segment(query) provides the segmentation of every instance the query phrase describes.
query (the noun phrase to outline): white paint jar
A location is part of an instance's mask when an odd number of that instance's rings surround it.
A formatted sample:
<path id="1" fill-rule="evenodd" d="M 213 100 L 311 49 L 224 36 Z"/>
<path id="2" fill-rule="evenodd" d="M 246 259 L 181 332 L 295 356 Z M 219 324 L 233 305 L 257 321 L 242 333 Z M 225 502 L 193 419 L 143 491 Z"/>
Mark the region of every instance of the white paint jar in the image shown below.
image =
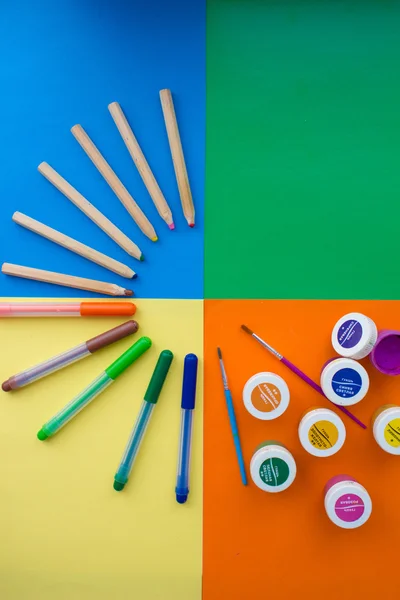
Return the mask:
<path id="1" fill-rule="evenodd" d="M 267 372 L 263 372 L 255 375 L 250 378 L 245 385 L 243 391 L 243 401 L 246 408 L 250 414 L 259 419 L 264 420 L 272 420 L 282 415 L 288 407 L 290 399 L 290 394 L 289 389 L 285 381 L 279 376 L 273 373 Z"/>
<path id="2" fill-rule="evenodd" d="M 332 332 L 332 344 L 335 351 L 340 355 L 347 358 L 361 359 L 367 356 L 372 350 L 377 340 L 378 332 L 374 321 L 363 314 L 354 312 L 345 315 L 337 321 Z"/>
<path id="3" fill-rule="evenodd" d="M 374 438 L 379 446 L 386 452 L 390 454 L 400 456 L 400 406 L 394 405 L 384 405 L 378 409 L 372 417 L 373 431 Z"/>
<path id="4" fill-rule="evenodd" d="M 337 453 L 342 447 L 346 438 L 346 428 L 341 418 L 331 410 L 326 408 L 316 408 L 310 410 L 305 414 L 300 422 L 298 432 L 300 441 L 304 449 L 310 454 L 317 457 L 328 457 Z"/>
<path id="5" fill-rule="evenodd" d="M 367 372 L 361 364 L 354 360 L 346 358 L 338 358 L 330 361 L 325 365 L 321 373 L 321 387 L 326 397 L 335 404 L 343 406 L 351 406 L 361 401 L 367 393 L 369 388 L 369 377 Z"/>
<path id="6" fill-rule="evenodd" d="M 251 460 L 250 467 L 250 474 L 253 481 L 259 488 L 266 492 L 275 493 L 283 491 L 290 487 L 294 480 L 297 472 L 295 460 L 290 452 L 284 445 L 279 442 L 273 441 L 267 441 L 258 446 Z"/>
<path id="7" fill-rule="evenodd" d="M 325 510 L 330 520 L 336 525 L 344 529 L 354 529 L 359 527 L 366 523 L 370 516 L 372 511 L 372 501 L 366 489 L 353 478 L 347 475 L 339 475 L 330 479 L 325 486 Z"/>

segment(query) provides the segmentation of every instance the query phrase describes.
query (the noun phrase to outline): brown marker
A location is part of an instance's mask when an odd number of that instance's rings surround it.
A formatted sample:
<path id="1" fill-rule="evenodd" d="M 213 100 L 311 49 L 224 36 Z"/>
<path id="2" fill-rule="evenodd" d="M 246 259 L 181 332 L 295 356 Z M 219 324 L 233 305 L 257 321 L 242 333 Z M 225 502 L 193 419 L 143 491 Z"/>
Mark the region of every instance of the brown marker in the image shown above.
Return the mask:
<path id="1" fill-rule="evenodd" d="M 7 392 L 29 384 L 73 363 L 95 352 L 100 349 L 137 332 L 139 327 L 138 323 L 134 320 L 130 320 L 99 335 L 84 342 L 73 348 L 47 360 L 18 374 L 11 377 L 2 384 L 3 391 Z"/>

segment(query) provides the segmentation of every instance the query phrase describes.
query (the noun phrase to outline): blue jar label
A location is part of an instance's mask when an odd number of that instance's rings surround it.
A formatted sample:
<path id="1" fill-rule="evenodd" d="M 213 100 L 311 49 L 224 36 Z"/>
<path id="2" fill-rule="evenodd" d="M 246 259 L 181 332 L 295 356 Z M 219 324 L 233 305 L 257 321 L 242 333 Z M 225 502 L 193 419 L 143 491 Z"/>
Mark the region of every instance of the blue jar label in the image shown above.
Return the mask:
<path id="1" fill-rule="evenodd" d="M 352 348 L 358 344 L 362 337 L 363 330 L 361 324 L 356 320 L 352 319 L 344 322 L 339 329 L 337 335 L 337 339 L 339 344 L 344 348 Z"/>
<path id="2" fill-rule="evenodd" d="M 349 368 L 345 368 L 337 371 L 334 375 L 332 381 L 332 387 L 335 393 L 342 398 L 348 398 L 353 397 L 358 394 L 360 390 L 362 385 L 362 381 L 361 377 L 359 373 L 353 369 Z"/>

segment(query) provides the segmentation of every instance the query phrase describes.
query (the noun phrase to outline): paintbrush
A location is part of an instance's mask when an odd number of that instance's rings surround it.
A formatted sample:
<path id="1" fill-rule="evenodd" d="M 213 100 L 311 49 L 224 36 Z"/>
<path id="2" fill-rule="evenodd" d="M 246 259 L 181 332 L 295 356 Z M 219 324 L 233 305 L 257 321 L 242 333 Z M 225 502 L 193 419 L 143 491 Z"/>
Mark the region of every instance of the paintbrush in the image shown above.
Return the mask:
<path id="1" fill-rule="evenodd" d="M 325 395 L 321 387 L 311 379 L 302 371 L 271 346 L 260 337 L 252 331 L 246 325 L 241 325 L 241 328 L 250 335 L 294 373 L 314 389 L 351 419 L 364 429 L 368 428 L 345 407 L 331 402 Z"/>
<path id="2" fill-rule="evenodd" d="M 243 485 L 247 485 L 247 479 L 244 461 L 240 441 L 238 429 L 235 414 L 232 396 L 229 389 L 227 377 L 222 357 L 221 348 L 217 348 L 225 396 L 228 412 L 231 429 L 235 447 L 238 462 Z"/>

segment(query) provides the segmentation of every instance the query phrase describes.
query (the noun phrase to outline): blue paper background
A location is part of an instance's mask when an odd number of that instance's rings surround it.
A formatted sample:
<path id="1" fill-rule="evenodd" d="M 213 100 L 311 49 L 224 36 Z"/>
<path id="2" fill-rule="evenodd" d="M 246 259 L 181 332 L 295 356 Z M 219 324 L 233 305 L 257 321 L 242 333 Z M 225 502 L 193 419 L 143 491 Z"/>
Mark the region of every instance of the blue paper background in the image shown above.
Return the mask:
<path id="1" fill-rule="evenodd" d="M 133 289 L 138 297 L 171 298 L 203 298 L 203 231 L 205 128 L 205 1 L 194 0 L 102 1 L 87 0 L 35 1 L 21 0 L 0 6 L 0 72 L 2 87 L 0 102 L 2 139 L 1 150 L 0 211 L 2 230 L 0 245 L 0 262 L 9 262 L 117 283 Z M 46 161 L 140 246 L 147 260 L 142 263 L 130 257 L 36 171 L 41 161 Z M 13 223 L 10 218 L 17 209 L 131 266 L 140 276 L 132 282 L 63 249 Z M 158 94 L 163 87 L 172 89 L 196 210 L 196 227 L 190 230 L 183 217 Z M 82 125 L 155 227 L 160 240 L 155 244 L 144 236 L 71 134 L 70 129 L 76 122 Z M 172 233 L 159 216 L 107 109 L 111 101 L 119 101 L 173 212 L 176 230 Z M 10 277 L 0 274 L 0 296 L 94 296 L 81 291 Z"/>

